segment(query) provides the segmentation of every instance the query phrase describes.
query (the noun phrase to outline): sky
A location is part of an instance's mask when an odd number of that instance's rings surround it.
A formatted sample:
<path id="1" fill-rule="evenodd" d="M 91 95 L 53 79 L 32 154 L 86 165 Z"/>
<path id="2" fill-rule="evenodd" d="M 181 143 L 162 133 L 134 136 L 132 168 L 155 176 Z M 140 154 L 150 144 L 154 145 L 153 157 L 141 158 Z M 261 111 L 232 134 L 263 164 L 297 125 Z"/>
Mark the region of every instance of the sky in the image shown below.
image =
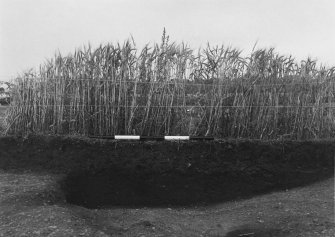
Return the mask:
<path id="1" fill-rule="evenodd" d="M 52 57 L 57 52 L 61 52 L 63 56 L 72 53 L 77 48 L 89 43 L 93 46 L 108 42 L 114 43 L 121 42 L 133 36 L 138 47 L 142 47 L 145 43 L 159 43 L 164 26 L 171 41 L 184 42 L 196 49 L 203 47 L 207 44 L 232 46 L 242 50 L 246 54 L 250 53 L 255 43 L 261 48 L 275 47 L 277 53 L 294 56 L 298 61 L 311 57 L 328 66 L 335 66 L 335 0 L 0 0 L 0 81 L 8 81 L 29 68 L 36 67 L 47 59 Z"/>

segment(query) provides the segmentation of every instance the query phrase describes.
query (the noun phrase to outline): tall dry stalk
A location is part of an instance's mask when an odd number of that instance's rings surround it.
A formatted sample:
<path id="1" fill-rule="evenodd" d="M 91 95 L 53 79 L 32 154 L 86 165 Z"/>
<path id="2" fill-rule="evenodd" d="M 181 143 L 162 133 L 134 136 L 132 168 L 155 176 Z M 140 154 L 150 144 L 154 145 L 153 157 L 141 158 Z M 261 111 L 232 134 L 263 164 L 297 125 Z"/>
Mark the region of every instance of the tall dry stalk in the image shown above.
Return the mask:
<path id="1" fill-rule="evenodd" d="M 218 46 L 213 47 L 209 45 L 196 53 L 184 44 L 170 43 L 168 37 L 164 31 L 161 43 L 151 46 L 147 45 L 138 52 L 134 42 L 129 40 L 121 44 L 111 44 L 101 45 L 94 50 L 90 45 L 67 56 L 56 54 L 54 58 L 41 65 L 39 70 L 26 72 L 16 79 L 15 85 L 12 89 L 12 106 L 7 115 L 7 134 L 44 133 L 49 134 L 100 135 L 132 134 L 153 136 L 158 135 L 199 135 L 222 137 L 272 139 L 287 137 L 294 139 L 327 138 L 335 136 L 335 68 L 326 68 L 310 59 L 297 63 L 291 56 L 287 57 L 277 54 L 273 48 L 255 50 L 247 57 L 241 57 L 241 51 L 230 47 Z"/>

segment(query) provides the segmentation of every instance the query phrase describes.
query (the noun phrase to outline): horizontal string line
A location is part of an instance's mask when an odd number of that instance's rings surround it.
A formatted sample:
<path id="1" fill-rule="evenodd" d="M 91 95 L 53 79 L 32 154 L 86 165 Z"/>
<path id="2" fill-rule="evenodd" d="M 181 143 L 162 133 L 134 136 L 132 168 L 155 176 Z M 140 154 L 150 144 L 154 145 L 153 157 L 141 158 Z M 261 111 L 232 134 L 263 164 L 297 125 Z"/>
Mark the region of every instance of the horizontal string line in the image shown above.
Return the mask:
<path id="1" fill-rule="evenodd" d="M 85 81 L 98 83 L 99 82 L 113 82 L 109 84 L 116 84 L 116 85 L 128 83 L 145 84 L 149 84 L 174 85 L 197 86 L 226 86 L 226 87 L 230 86 L 232 87 L 238 85 L 243 86 L 243 81 L 241 84 L 237 84 L 229 85 L 208 83 L 207 85 L 204 81 L 204 83 L 192 83 L 192 81 L 182 82 L 164 82 L 156 81 L 150 82 L 130 81 L 126 81 L 118 82 L 114 80 L 98 79 L 66 79 L 64 80 L 73 81 Z M 246 82 L 245 86 L 282 86 L 303 85 L 324 85 L 335 84 L 335 81 L 333 81 L 327 82 L 324 81 L 320 82 L 300 82 L 292 83 L 288 82 L 287 85 L 285 82 L 281 83 L 275 83 L 253 84 L 254 83 L 247 84 Z M 38 83 L 50 83 L 50 81 L 42 81 L 38 81 Z M 24 80 L 38 79 L 40 78 L 28 78 Z M 47 80 L 50 80 L 50 78 L 47 78 Z M 43 79 L 45 78 L 41 78 L 39 79 Z M 234 81 L 231 82 L 234 83 Z M 23 83 L 25 82 L 20 82 Z"/>
<path id="2" fill-rule="evenodd" d="M 14 105 L 10 105 L 8 106 L 0 106 L 0 108 L 14 108 L 33 107 L 74 107 L 72 108 L 79 107 L 101 107 L 112 108 L 110 107 L 116 108 L 120 107 L 125 108 L 248 108 L 252 107 L 259 108 L 320 108 L 318 107 L 327 108 L 335 108 L 335 104 L 334 106 L 314 105 L 304 105 L 298 106 L 300 105 L 288 106 L 282 105 L 274 106 L 260 105 L 230 106 L 221 106 L 223 105 L 215 106 L 190 105 L 172 106 L 168 106 L 170 105 L 164 106 L 165 105 L 159 106 L 134 106 L 128 105 L 130 106 L 122 105 L 110 105 L 112 106 L 104 105 L 23 105 L 19 106 L 21 105 L 12 106 Z"/>

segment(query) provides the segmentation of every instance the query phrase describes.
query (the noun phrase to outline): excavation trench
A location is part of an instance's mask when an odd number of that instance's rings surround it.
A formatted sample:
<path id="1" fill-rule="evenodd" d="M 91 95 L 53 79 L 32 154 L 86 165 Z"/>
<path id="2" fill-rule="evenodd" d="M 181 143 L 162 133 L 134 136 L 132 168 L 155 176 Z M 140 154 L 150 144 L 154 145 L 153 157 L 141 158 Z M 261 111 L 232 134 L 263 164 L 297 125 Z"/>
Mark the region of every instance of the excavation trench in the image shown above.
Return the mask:
<path id="1" fill-rule="evenodd" d="M 283 190 L 304 185 L 333 176 L 334 172 L 335 144 L 334 140 L 316 141 L 269 141 L 235 140 L 173 142 L 122 142 L 72 137 L 44 136 L 35 136 L 27 138 L 5 137 L 0 138 L 0 168 L 6 170 L 20 170 L 38 172 L 48 172 L 65 174 L 60 186 L 68 203 L 91 208 L 102 208 L 110 206 L 174 206 L 203 205 L 249 197 L 276 190 Z"/>
<path id="2" fill-rule="evenodd" d="M 164 173 L 147 173 L 131 172 L 114 168 L 109 169 L 72 173 L 61 183 L 68 203 L 83 206 L 89 208 L 104 208 L 110 206 L 120 206 L 141 207 L 158 206 L 162 207 L 177 206 L 200 205 L 206 205 L 220 202 L 245 198 L 275 190 L 282 190 L 303 185 L 329 177 L 333 174 L 327 168 L 311 171 L 299 172 L 273 173 L 260 169 L 251 173 L 246 172 L 234 173 L 214 173 L 210 174 L 191 172 L 193 171 L 181 173 L 176 172 Z"/>

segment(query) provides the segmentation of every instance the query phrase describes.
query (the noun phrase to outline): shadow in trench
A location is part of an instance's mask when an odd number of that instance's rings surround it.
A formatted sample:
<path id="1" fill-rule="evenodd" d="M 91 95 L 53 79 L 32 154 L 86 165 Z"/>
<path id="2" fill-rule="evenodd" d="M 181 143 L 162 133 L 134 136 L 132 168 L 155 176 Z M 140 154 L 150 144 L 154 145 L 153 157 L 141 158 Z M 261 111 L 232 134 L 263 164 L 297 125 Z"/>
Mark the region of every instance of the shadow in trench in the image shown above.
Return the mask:
<path id="1" fill-rule="evenodd" d="M 334 174 L 331 169 L 327 170 L 323 169 L 317 170 L 312 173 L 300 172 L 294 172 L 283 174 L 267 174 L 261 171 L 252 174 L 236 173 L 217 173 L 207 174 L 193 171 L 187 172 L 151 173 L 144 173 L 125 170 L 115 168 L 103 169 L 105 170 L 76 172 L 69 174 L 61 183 L 62 190 L 68 203 L 83 206 L 89 208 L 104 208 L 114 206 L 139 207 L 147 206 L 145 207 L 156 206 L 156 207 L 173 206 L 205 205 L 242 198 L 246 198 L 271 191 L 295 187 L 304 185 L 330 177 Z"/>

